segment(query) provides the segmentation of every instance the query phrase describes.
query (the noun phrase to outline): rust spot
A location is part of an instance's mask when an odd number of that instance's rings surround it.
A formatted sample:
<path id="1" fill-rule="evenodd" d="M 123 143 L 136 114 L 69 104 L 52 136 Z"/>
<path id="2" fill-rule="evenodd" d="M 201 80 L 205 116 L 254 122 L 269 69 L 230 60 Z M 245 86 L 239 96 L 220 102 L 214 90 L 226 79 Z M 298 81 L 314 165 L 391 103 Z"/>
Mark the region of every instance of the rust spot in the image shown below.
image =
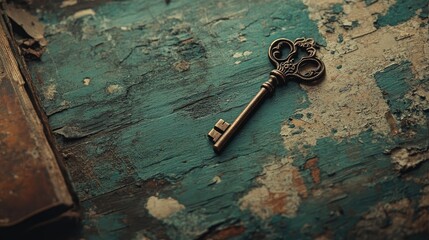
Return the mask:
<path id="1" fill-rule="evenodd" d="M 284 193 L 276 193 L 268 192 L 268 196 L 265 202 L 266 205 L 269 206 L 274 214 L 281 214 L 285 212 L 285 207 L 287 199 L 287 195 Z"/>
<path id="2" fill-rule="evenodd" d="M 389 111 L 388 110 L 385 114 L 385 117 L 390 128 L 390 131 L 392 135 L 397 135 L 399 132 L 396 121 L 391 112 Z"/>
<path id="3" fill-rule="evenodd" d="M 223 240 L 232 238 L 238 236 L 244 232 L 245 231 L 245 227 L 240 225 L 241 226 L 230 226 L 228 227 L 217 231 L 204 238 L 204 239 L 211 240 Z"/>
<path id="4" fill-rule="evenodd" d="M 298 119 L 291 119 L 290 122 L 297 127 L 302 127 L 307 124 L 308 124 L 308 122 Z"/>
<path id="5" fill-rule="evenodd" d="M 318 161 L 318 158 L 311 158 L 306 161 L 305 166 L 304 164 L 305 169 L 309 169 L 311 171 L 311 175 L 314 183 L 317 184 L 321 183 L 320 182 L 320 170 L 317 165 Z"/>
<path id="6" fill-rule="evenodd" d="M 307 191 L 307 189 L 305 185 L 304 181 L 299 172 L 297 168 L 293 168 L 292 171 L 292 178 L 293 184 L 296 188 L 300 197 L 305 198 L 308 196 Z"/>

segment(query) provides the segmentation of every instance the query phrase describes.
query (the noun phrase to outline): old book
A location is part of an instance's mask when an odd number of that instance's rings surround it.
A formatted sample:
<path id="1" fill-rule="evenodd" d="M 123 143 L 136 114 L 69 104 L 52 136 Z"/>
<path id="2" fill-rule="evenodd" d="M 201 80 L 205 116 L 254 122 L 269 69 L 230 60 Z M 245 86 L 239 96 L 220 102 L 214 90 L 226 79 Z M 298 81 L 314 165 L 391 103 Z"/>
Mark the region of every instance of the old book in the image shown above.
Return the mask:
<path id="1" fill-rule="evenodd" d="M 62 229 L 71 229 L 69 224 L 79 225 L 79 214 L 77 204 L 61 162 L 60 156 L 55 149 L 46 119 L 39 106 L 38 99 L 32 93 L 32 85 L 23 60 L 19 54 L 19 50 L 14 42 L 4 10 L 0 9 L 1 16 L 0 21 L 0 239 L 15 239 L 26 234 L 44 234 Z"/>

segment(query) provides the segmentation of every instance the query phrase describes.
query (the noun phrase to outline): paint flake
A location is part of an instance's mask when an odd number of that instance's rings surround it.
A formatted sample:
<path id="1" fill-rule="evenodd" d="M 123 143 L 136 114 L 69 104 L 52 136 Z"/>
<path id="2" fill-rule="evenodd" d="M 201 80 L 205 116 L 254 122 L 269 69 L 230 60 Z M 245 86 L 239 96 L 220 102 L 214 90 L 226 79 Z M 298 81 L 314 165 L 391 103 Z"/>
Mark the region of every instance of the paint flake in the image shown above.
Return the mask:
<path id="1" fill-rule="evenodd" d="M 429 160 L 429 150 L 427 149 L 423 149 L 403 148 L 396 148 L 391 151 L 391 156 L 392 162 L 397 170 L 402 171 L 403 171 L 414 168 L 421 163 L 427 160 Z"/>
<path id="2" fill-rule="evenodd" d="M 122 87 L 116 84 L 111 84 L 113 85 L 108 86 L 106 90 L 109 94 L 112 94 L 118 92 L 122 89 Z"/>
<path id="3" fill-rule="evenodd" d="M 251 55 L 252 53 L 252 51 L 245 51 L 244 53 L 243 51 L 243 56 L 246 56 L 244 57 Z"/>
<path id="4" fill-rule="evenodd" d="M 212 180 L 213 185 L 214 184 L 217 184 L 221 182 L 221 178 L 219 176 L 215 176 Z"/>
<path id="5" fill-rule="evenodd" d="M 146 206 L 146 208 L 152 216 L 158 219 L 163 219 L 167 218 L 176 213 L 186 208 L 185 207 L 185 206 L 181 204 L 176 200 L 170 197 L 166 198 L 159 198 L 155 196 L 151 196 L 150 198 L 149 196 Z"/>
<path id="6" fill-rule="evenodd" d="M 44 92 L 44 94 L 45 98 L 49 100 L 53 100 L 54 99 L 56 94 L 57 94 L 56 85 L 54 84 L 52 84 L 47 87 L 47 88 Z"/>
<path id="7" fill-rule="evenodd" d="M 74 13 L 73 16 L 74 19 L 77 19 L 88 16 L 95 16 L 96 13 L 95 12 L 93 9 L 83 9 L 85 10 L 81 10 Z"/>
<path id="8" fill-rule="evenodd" d="M 239 52 L 235 52 L 237 53 L 234 53 L 233 58 L 239 58 L 243 56 L 243 53 Z"/>
<path id="9" fill-rule="evenodd" d="M 90 84 L 91 80 L 91 78 L 87 77 L 83 79 L 83 83 L 86 87 L 87 86 Z"/>
<path id="10" fill-rule="evenodd" d="M 61 3 L 60 8 L 63 8 L 75 5 L 76 3 L 77 5 L 77 0 L 65 0 Z"/>

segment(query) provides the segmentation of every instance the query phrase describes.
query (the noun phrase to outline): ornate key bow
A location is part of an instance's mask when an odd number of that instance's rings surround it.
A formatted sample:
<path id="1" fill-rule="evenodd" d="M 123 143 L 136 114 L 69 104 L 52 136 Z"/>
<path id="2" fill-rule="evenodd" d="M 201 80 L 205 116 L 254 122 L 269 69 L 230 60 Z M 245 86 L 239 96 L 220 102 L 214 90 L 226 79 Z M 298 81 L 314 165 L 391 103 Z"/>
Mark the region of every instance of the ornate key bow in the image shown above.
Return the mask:
<path id="1" fill-rule="evenodd" d="M 263 83 L 268 85 L 275 84 L 271 92 L 272 92 L 277 85 L 285 84 L 289 79 L 293 80 L 294 79 L 308 82 L 320 79 L 325 72 L 325 67 L 322 61 L 315 56 L 316 52 L 315 43 L 313 39 L 298 38 L 293 42 L 288 39 L 282 38 L 276 40 L 270 45 L 268 53 L 271 63 L 277 68 L 270 72 L 270 80 L 265 83 Z M 298 54 L 300 49 L 304 50 L 308 55 L 303 57 L 296 62 L 295 59 L 299 57 Z M 282 53 L 285 48 L 289 49 L 289 54 L 286 56 L 282 56 Z"/>

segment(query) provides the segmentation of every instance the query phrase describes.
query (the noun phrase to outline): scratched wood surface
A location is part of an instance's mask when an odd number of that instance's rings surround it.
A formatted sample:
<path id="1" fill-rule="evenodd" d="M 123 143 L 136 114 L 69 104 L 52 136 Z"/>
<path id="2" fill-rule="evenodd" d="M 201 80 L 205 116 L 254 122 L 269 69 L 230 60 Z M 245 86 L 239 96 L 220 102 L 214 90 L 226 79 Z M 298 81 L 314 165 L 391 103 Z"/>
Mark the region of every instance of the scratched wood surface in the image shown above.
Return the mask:
<path id="1" fill-rule="evenodd" d="M 32 7 L 48 28 L 45 36 L 49 43 L 40 61 L 28 61 L 37 90 L 56 136 L 85 214 L 81 237 L 87 239 L 427 239 L 429 232 L 429 135 L 428 2 L 424 0 L 325 0 L 198 1 L 180 0 L 170 2 L 126 0 L 122 1 L 34 1 Z M 267 49 L 272 40 L 280 38 L 312 37 L 322 46 L 318 55 L 326 63 L 327 75 L 323 82 L 315 86 L 305 86 L 292 82 L 277 91 L 274 97 L 267 100 L 221 155 L 215 155 L 205 135 L 220 117 L 231 122 L 267 78 L 272 67 L 267 59 Z"/>

